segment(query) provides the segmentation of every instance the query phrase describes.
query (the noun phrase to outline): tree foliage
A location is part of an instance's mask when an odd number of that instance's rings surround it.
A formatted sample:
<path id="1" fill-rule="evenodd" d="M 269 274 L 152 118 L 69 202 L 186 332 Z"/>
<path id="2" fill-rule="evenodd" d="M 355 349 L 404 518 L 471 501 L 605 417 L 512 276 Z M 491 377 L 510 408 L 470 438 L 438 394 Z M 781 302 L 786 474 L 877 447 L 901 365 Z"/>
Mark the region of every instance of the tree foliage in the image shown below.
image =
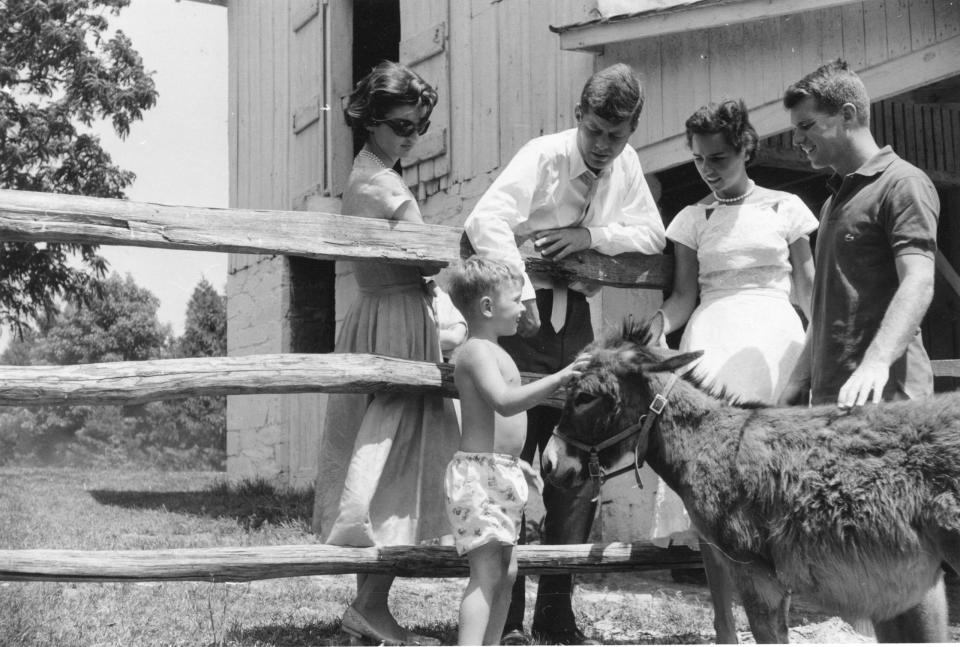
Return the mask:
<path id="1" fill-rule="evenodd" d="M 225 450 L 226 442 L 226 398 L 222 396 L 200 396 L 163 403 L 166 413 L 166 424 L 157 426 L 173 432 L 162 442 L 182 447 L 216 447 Z M 225 356 L 227 349 L 226 324 L 226 301 L 204 277 L 195 288 L 187 305 L 184 333 L 176 342 L 176 354 L 180 357 L 212 357 Z"/>
<path id="2" fill-rule="evenodd" d="M 225 397 L 194 397 L 125 407 L 106 405 L 42 406 L 27 408 L 10 408 L 0 411 L 0 462 L 18 459 L 62 463 L 113 463 L 131 460 L 160 467 L 222 468 L 225 457 Z M 17 365 L 70 364 L 125 360 L 135 361 L 176 356 L 214 356 L 226 354 L 226 311 L 224 298 L 204 279 L 196 286 L 188 305 L 184 336 L 174 339 L 168 326 L 160 323 L 157 317 L 158 299 L 130 277 L 111 276 L 83 296 L 83 305 L 68 305 L 41 326 L 12 341 L 0 358 L 0 362 Z"/>
<path id="3" fill-rule="evenodd" d="M 88 293 L 84 293 L 82 303 L 68 304 L 62 312 L 47 322 L 38 335 L 31 335 L 28 342 L 30 347 L 27 357 L 31 365 L 47 364 L 62 365 L 117 361 L 139 361 L 164 357 L 170 344 L 171 331 L 169 327 L 160 323 L 157 314 L 159 300 L 148 290 L 137 285 L 131 275 L 122 278 L 115 274 L 96 284 Z M 14 352 L 25 343 L 15 339 L 8 350 Z"/>
<path id="4" fill-rule="evenodd" d="M 184 333 L 179 342 L 180 357 L 225 356 L 227 351 L 226 324 L 226 301 L 204 277 L 195 288 L 187 305 Z"/>
<path id="5" fill-rule="evenodd" d="M 117 15 L 131 0 L 3 0 L 0 4 L 0 188 L 119 198 L 134 179 L 134 174 L 115 165 L 97 137 L 83 130 L 98 120 L 109 120 L 119 137 L 127 137 L 132 123 L 143 118 L 143 112 L 155 105 L 157 94 L 151 73 L 144 70 L 142 61 L 126 34 L 110 31 L 107 15 Z M 107 265 L 94 246 L 3 242 L 0 255 L 0 324 L 12 324 L 18 328 L 51 313 L 59 296 L 76 297 L 86 292 L 89 285 L 104 274 Z M 68 262 L 73 254 L 79 254 L 80 265 Z"/>

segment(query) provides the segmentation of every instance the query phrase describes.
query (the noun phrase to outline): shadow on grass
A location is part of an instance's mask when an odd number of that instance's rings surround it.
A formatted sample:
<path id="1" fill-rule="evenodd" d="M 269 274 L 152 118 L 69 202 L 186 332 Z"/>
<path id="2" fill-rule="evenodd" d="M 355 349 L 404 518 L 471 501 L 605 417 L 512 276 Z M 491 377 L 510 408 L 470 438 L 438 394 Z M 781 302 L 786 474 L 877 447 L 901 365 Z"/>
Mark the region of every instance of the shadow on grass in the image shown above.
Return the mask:
<path id="1" fill-rule="evenodd" d="M 261 647 L 289 647 L 307 645 L 356 645 L 367 644 L 342 633 L 339 621 L 309 624 L 304 626 L 296 626 L 285 624 L 277 624 L 253 627 L 231 632 L 227 637 L 231 644 L 245 645 Z M 437 625 L 429 628 L 423 627 L 411 627 L 412 630 L 439 639 L 443 645 L 454 645 L 457 641 L 457 627 L 449 625 Z"/>
<path id="2" fill-rule="evenodd" d="M 324 645 L 343 644 L 340 640 L 339 621 L 331 623 L 310 624 L 305 626 L 298 626 L 286 624 L 274 624 L 247 628 L 237 631 L 231 631 L 228 637 L 231 644 L 282 647 L 308 645 Z"/>
<path id="3" fill-rule="evenodd" d="M 233 518 L 246 530 L 257 529 L 265 524 L 278 525 L 294 525 L 309 529 L 312 516 L 313 490 L 299 490 L 277 487 L 264 480 L 252 480 L 234 484 L 218 483 L 203 491 L 172 491 L 166 492 L 123 490 L 90 490 L 89 494 L 100 504 L 135 509 L 159 510 L 212 518 Z"/>

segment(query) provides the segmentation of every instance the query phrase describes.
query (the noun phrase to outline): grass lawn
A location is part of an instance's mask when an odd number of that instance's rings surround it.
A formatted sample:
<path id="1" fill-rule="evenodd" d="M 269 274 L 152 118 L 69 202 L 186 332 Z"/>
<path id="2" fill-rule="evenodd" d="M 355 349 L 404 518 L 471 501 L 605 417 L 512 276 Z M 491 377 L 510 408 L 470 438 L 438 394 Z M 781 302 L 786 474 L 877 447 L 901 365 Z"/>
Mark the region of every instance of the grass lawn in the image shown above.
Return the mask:
<path id="1" fill-rule="evenodd" d="M 309 530 L 312 497 L 306 493 L 274 488 L 265 483 L 245 483 L 229 488 L 223 474 L 208 472 L 111 471 L 41 468 L 0 468 L 0 548 L 137 549 L 302 544 L 317 542 Z M 354 576 L 314 576 L 239 583 L 207 583 L 203 582 L 82 584 L 33 582 L 0 582 L 0 646 L 80 646 L 224 645 L 269 646 L 338 644 L 339 618 L 354 594 Z M 582 628 L 606 644 L 668 643 L 705 643 L 714 641 L 708 591 L 703 586 L 675 584 L 667 573 L 580 576 L 575 602 Z M 391 607 L 403 625 L 455 645 L 457 609 L 465 579 L 399 579 L 391 594 Z M 796 642 L 857 642 L 866 640 L 838 621 L 799 608 L 792 615 L 791 639 Z M 735 609 L 743 641 L 751 641 L 742 609 Z M 528 622 L 535 593 L 535 578 L 527 578 Z"/>

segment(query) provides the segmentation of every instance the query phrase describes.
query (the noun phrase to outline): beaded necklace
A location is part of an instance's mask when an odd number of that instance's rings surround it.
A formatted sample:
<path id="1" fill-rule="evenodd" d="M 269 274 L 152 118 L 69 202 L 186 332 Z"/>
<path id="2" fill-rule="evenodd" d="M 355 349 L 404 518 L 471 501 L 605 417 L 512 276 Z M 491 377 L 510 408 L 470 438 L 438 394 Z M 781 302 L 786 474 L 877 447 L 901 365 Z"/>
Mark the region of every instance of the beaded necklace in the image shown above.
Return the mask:
<path id="1" fill-rule="evenodd" d="M 388 168 L 378 156 L 370 151 L 365 147 L 361 149 L 358 155 L 359 157 L 363 157 L 371 161 L 381 168 L 387 169 Z"/>
<path id="2" fill-rule="evenodd" d="M 720 204 L 731 204 L 743 200 L 751 195 L 755 191 L 756 185 L 751 179 L 749 187 L 743 194 L 735 197 L 727 198 L 720 197 L 716 192 L 713 192 L 714 197 Z"/>

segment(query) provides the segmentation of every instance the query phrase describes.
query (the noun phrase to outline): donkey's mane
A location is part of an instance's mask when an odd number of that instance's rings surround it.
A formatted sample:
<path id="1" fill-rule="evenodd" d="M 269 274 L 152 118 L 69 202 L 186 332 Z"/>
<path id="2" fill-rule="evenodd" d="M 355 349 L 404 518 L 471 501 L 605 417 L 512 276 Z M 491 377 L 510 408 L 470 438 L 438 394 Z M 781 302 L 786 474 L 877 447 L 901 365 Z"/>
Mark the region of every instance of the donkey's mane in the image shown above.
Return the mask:
<path id="1" fill-rule="evenodd" d="M 648 346 L 652 340 L 649 321 L 639 321 L 630 317 L 624 320 L 618 339 L 614 333 L 607 338 L 607 342 L 614 342 L 613 346 L 618 342 L 631 342 L 638 345 Z"/>

